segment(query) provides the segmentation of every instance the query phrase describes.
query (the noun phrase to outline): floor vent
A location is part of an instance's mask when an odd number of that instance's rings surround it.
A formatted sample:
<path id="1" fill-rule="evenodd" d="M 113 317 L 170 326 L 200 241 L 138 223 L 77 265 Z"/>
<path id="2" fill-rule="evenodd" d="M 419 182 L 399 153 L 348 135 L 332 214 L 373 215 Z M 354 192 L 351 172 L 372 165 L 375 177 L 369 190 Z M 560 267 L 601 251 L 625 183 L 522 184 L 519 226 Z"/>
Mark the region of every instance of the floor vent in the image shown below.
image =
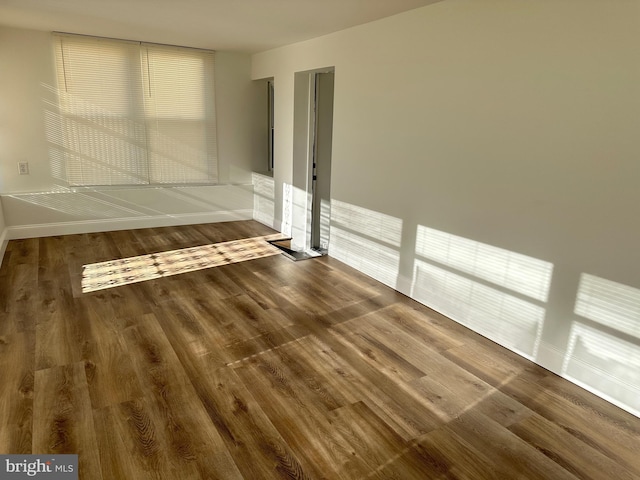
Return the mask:
<path id="1" fill-rule="evenodd" d="M 291 237 L 286 239 L 270 240 L 267 242 L 269 243 L 282 251 L 283 255 L 290 259 L 294 261 L 306 260 L 308 259 L 315 258 L 327 255 L 327 250 L 315 250 L 311 249 L 307 250 L 293 250 L 291 247 Z"/>

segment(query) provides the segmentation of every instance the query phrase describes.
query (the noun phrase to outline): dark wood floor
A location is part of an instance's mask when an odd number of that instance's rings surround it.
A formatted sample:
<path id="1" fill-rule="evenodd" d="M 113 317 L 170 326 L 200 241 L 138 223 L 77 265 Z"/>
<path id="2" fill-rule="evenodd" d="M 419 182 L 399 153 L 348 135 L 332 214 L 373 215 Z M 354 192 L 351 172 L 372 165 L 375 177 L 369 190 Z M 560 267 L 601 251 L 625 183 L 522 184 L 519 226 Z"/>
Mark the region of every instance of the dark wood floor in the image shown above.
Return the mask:
<path id="1" fill-rule="evenodd" d="M 91 293 L 80 293 L 82 264 L 272 233 L 255 221 L 10 241 L 0 274 L 0 453 L 79 453 L 81 480 L 207 478 L 460 479 L 640 479 L 640 420 L 328 257 L 295 263 L 279 255 Z"/>

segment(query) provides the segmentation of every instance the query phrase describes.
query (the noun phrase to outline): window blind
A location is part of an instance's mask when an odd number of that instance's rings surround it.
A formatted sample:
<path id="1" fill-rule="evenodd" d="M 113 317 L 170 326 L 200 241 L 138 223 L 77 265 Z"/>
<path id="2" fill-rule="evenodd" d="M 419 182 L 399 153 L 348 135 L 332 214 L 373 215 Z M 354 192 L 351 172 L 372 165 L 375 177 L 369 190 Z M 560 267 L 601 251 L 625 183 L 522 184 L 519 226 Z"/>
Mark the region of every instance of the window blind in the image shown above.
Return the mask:
<path id="1" fill-rule="evenodd" d="M 208 184 L 217 182 L 217 151 L 215 118 L 214 53 L 209 51 L 65 34 L 54 34 L 65 164 L 69 184 L 77 186 L 167 184 Z"/>

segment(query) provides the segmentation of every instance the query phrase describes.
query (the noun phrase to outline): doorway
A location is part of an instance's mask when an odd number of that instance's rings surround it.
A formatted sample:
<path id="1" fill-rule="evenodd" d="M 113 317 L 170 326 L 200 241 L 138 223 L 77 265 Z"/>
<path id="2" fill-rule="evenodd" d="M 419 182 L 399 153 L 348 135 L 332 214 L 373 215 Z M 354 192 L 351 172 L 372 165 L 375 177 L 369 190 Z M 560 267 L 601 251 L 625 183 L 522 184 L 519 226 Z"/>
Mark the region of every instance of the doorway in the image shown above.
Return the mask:
<path id="1" fill-rule="evenodd" d="M 296 73 L 294 89 L 294 135 L 292 185 L 290 190 L 288 207 L 291 229 L 291 248 L 296 251 L 302 251 L 314 256 L 328 253 L 331 209 L 331 175 L 333 128 L 334 90 L 334 69 L 328 68 Z"/>
<path id="2" fill-rule="evenodd" d="M 310 249 L 326 254 L 329 244 L 331 175 L 332 138 L 333 126 L 334 72 L 315 73 L 314 104 L 314 121 L 313 152 L 311 160 L 311 212 Z"/>

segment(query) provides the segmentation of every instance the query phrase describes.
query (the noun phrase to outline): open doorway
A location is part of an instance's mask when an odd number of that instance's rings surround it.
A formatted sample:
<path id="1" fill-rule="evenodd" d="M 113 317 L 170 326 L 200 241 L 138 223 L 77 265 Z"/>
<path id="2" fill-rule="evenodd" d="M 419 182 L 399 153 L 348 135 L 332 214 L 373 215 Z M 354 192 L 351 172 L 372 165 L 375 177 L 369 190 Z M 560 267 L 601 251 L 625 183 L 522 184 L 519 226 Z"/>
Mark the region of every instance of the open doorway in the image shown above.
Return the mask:
<path id="1" fill-rule="evenodd" d="M 326 254 L 329 244 L 330 208 L 333 117 L 334 83 L 334 71 L 315 73 L 314 106 L 314 121 L 313 152 L 311 160 L 311 216 L 310 249 Z"/>
<path id="2" fill-rule="evenodd" d="M 296 73 L 294 89 L 294 135 L 292 185 L 290 191 L 291 249 L 298 252 L 304 252 L 312 257 L 328 253 L 329 245 L 332 146 L 333 134 L 334 69 L 328 68 Z"/>

